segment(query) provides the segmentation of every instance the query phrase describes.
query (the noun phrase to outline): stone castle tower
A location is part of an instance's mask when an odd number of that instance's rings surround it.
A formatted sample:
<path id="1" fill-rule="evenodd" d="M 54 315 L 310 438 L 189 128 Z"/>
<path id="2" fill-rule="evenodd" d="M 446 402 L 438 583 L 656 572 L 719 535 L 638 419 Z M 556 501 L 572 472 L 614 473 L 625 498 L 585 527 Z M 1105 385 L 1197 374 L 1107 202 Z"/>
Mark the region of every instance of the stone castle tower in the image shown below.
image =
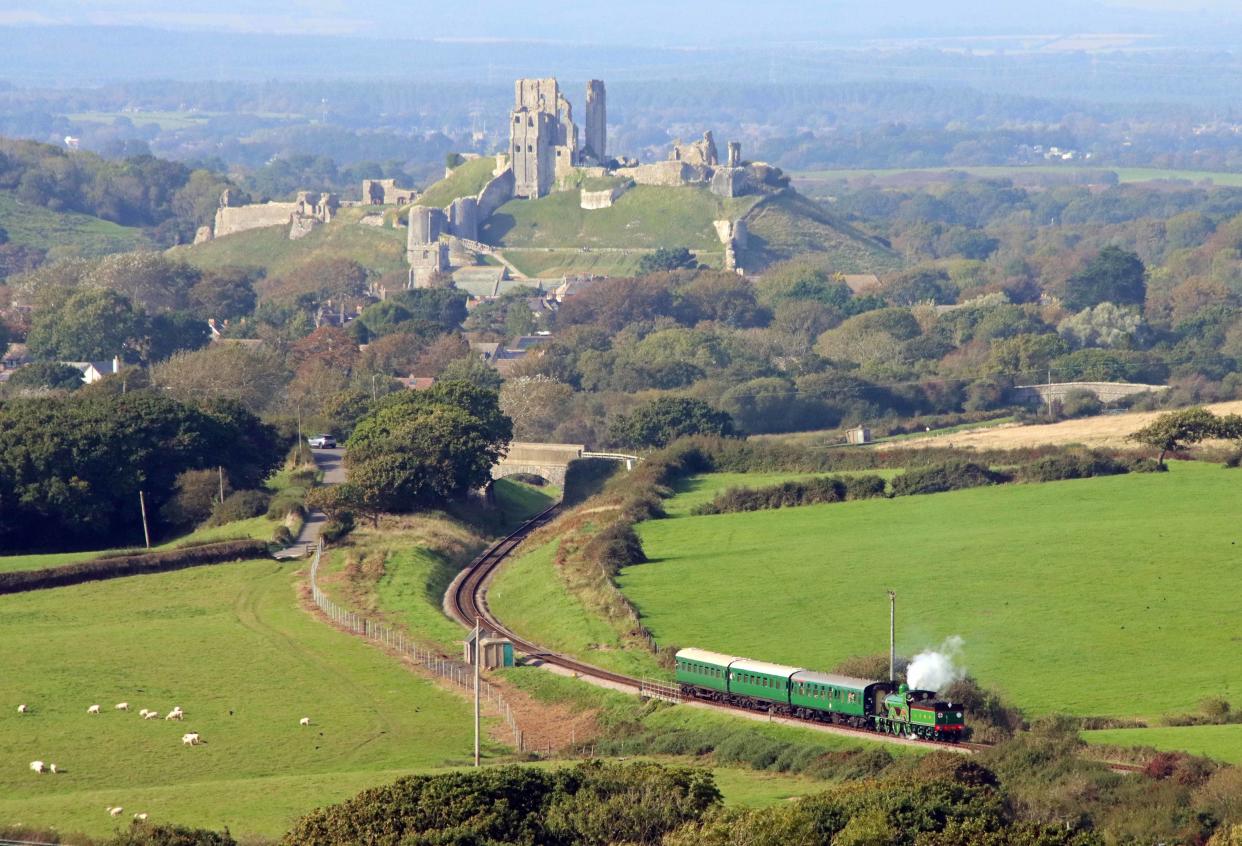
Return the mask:
<path id="1" fill-rule="evenodd" d="M 585 134 L 583 156 L 602 166 L 607 161 L 606 144 L 606 94 L 604 82 L 600 80 L 590 80 L 587 84 L 585 106 Z"/>
<path id="2" fill-rule="evenodd" d="M 561 92 L 555 78 L 520 79 L 515 82 L 515 103 L 510 115 L 510 159 L 515 182 L 514 196 L 535 198 L 547 195 L 557 177 L 584 163 L 584 159 L 602 161 L 605 146 L 606 118 L 603 82 L 593 80 L 587 87 L 587 144 L 594 152 L 579 149 L 578 128 L 573 120 L 571 105 Z"/>

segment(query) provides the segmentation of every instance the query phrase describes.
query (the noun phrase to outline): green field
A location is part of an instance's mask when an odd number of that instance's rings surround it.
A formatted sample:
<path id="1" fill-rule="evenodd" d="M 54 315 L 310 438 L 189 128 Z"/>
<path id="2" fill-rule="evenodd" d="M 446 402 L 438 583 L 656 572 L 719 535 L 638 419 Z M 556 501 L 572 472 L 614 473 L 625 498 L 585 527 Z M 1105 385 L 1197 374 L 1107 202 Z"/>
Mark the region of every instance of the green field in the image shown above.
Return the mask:
<path id="1" fill-rule="evenodd" d="M 556 248 L 579 247 L 652 248 L 661 247 L 685 247 L 701 250 L 722 250 L 713 226 L 713 220 L 739 218 L 756 203 L 756 197 L 726 199 L 715 196 L 704 188 L 636 186 L 624 194 L 609 208 L 588 211 L 579 207 L 579 190 L 555 192 L 537 200 L 515 199 L 503 205 L 481 226 L 480 240 L 497 246 L 544 247 Z"/>
<path id="2" fill-rule="evenodd" d="M 51 258 L 82 256 L 89 257 L 134 250 L 147 246 L 148 242 L 140 229 L 122 226 L 93 216 L 72 212 L 57 212 L 21 201 L 10 191 L 0 191 L 0 227 L 7 231 L 11 243 L 47 249 Z"/>
<path id="3" fill-rule="evenodd" d="M 605 251 L 584 252 L 577 249 L 505 249 L 502 254 L 519 272 L 528 277 L 560 277 L 576 273 L 623 277 L 632 277 L 638 275 L 640 260 L 647 250 Z M 701 263 L 711 264 L 709 255 L 704 251 L 695 254 Z"/>
<path id="4" fill-rule="evenodd" d="M 1105 744 L 1119 746 L 1144 746 L 1164 750 L 1183 751 L 1242 766 L 1242 724 L 1179 727 L 1165 727 L 1138 729 L 1116 729 L 1083 732 L 1082 736 L 1090 744 Z"/>
<path id="5" fill-rule="evenodd" d="M 1242 535 L 1236 516 L 1242 505 L 1242 476 L 1208 463 L 1178 463 L 1171 472 L 995 488 L 737 514 L 650 521 L 638 525 L 650 563 L 623 570 L 619 582 L 661 644 L 705 648 L 827 670 L 847 656 L 884 652 L 887 644 L 887 588 L 898 593 L 898 650 L 907 655 L 939 644 L 951 634 L 965 638 L 965 664 L 984 684 L 997 687 L 1027 711 L 1147 716 L 1194 710 L 1205 695 L 1238 699 L 1237 644 L 1242 635 L 1236 602 Z"/>
<path id="6" fill-rule="evenodd" d="M 0 597 L 0 761 L 0 824 L 21 823 L 103 835 L 116 827 L 104 805 L 123 805 L 125 824 L 133 812 L 148 812 L 152 819 L 269 835 L 281 833 L 298 814 L 413 770 L 465 763 L 471 746 L 467 701 L 439 688 L 361 640 L 334 630 L 299 607 L 297 567 L 268 561 L 214 566 Z M 186 710 L 186 722 L 143 721 L 136 712 L 144 706 L 166 712 L 176 704 Z M 39 777 L 25 766 L 34 759 L 58 763 L 64 773 Z M 204 746 L 183 748 L 179 736 L 189 730 L 201 732 Z M 101 716 L 87 716 L 86 707 L 97 702 L 105 709 Z M 119 700 L 131 703 L 129 714 L 112 710 Z M 16 714 L 19 702 L 31 706 L 31 714 Z M 311 728 L 298 727 L 302 715 L 313 719 Z"/>
<path id="7" fill-rule="evenodd" d="M 468 161 L 454 169 L 449 175 L 430 186 L 417 200 L 417 205 L 438 208 L 446 206 L 457 198 L 478 195 L 492 178 L 496 162 L 495 157 L 488 156 Z"/>
<path id="8" fill-rule="evenodd" d="M 1185 180 L 1195 182 L 1209 181 L 1219 186 L 1242 187 L 1242 173 L 1229 172 L 1097 166 L 1034 165 L 1030 166 L 979 166 L 912 168 L 850 169 L 793 172 L 791 175 L 795 182 L 844 180 L 868 177 L 888 177 L 901 175 L 942 174 L 953 172 L 963 172 L 981 178 L 1010 178 L 1027 174 L 1052 175 L 1073 177 L 1085 173 L 1113 172 L 1124 183 L 1147 182 L 1157 180 Z"/>
<path id="9" fill-rule="evenodd" d="M 902 471 L 893 469 L 877 469 L 857 472 L 814 473 L 771 472 L 767 473 L 715 473 L 695 475 L 679 481 L 675 487 L 677 495 L 665 503 L 665 513 L 671 517 L 689 516 L 694 507 L 707 503 L 730 488 L 760 488 L 779 484 L 789 481 L 797 481 L 831 476 L 876 475 L 888 480 Z"/>
<path id="10" fill-rule="evenodd" d="M 359 209 L 342 209 L 332 223 L 316 227 L 309 235 L 297 240 L 288 239 L 288 226 L 267 227 L 233 234 L 198 245 L 175 247 L 169 253 L 207 271 L 232 266 L 263 268 L 269 277 L 278 277 L 288 273 L 312 258 L 349 258 L 372 271 L 381 274 L 405 269 L 405 233 L 403 229 L 357 225 L 356 221 L 360 214 Z"/>

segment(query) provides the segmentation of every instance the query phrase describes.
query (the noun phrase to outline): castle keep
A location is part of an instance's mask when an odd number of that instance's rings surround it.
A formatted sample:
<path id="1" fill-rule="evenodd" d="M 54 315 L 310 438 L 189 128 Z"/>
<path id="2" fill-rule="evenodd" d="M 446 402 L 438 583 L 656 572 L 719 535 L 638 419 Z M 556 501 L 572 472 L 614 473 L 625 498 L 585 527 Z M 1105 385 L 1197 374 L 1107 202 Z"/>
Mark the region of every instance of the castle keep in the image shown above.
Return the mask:
<path id="1" fill-rule="evenodd" d="M 586 145 L 580 150 L 577 124 L 573 121 L 572 106 L 560 90 L 556 78 L 520 79 L 515 82 L 515 103 L 510 115 L 510 159 L 515 181 L 514 196 L 536 199 L 549 193 L 556 179 L 585 164 L 603 164 L 606 156 L 606 103 L 604 82 L 597 80 L 588 81 L 586 99 Z"/>

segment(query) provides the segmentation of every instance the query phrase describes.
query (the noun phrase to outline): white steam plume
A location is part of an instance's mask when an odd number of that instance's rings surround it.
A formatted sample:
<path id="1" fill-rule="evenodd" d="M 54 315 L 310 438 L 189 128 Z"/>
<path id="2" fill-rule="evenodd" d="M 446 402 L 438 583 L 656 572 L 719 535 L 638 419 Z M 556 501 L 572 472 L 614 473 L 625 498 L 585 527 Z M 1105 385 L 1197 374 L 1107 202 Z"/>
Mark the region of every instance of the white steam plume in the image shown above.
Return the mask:
<path id="1" fill-rule="evenodd" d="M 964 640 L 960 636 L 954 635 L 947 638 L 937 650 L 928 650 L 918 653 L 908 666 L 907 674 L 908 686 L 912 689 L 938 691 L 965 677 L 966 671 L 963 661 Z"/>

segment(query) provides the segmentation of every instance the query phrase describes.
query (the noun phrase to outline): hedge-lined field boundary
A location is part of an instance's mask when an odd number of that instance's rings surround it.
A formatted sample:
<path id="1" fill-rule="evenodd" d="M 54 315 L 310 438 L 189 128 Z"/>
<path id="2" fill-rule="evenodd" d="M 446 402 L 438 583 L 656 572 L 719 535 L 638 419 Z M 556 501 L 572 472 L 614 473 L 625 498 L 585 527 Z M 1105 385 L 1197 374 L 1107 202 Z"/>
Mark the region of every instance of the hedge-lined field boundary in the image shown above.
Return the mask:
<path id="1" fill-rule="evenodd" d="M 234 540 L 155 552 L 106 557 L 62 566 L 0 574 L 0 594 L 9 594 L 74 585 L 86 582 L 207 565 L 269 557 L 268 544 L 260 540 Z"/>

